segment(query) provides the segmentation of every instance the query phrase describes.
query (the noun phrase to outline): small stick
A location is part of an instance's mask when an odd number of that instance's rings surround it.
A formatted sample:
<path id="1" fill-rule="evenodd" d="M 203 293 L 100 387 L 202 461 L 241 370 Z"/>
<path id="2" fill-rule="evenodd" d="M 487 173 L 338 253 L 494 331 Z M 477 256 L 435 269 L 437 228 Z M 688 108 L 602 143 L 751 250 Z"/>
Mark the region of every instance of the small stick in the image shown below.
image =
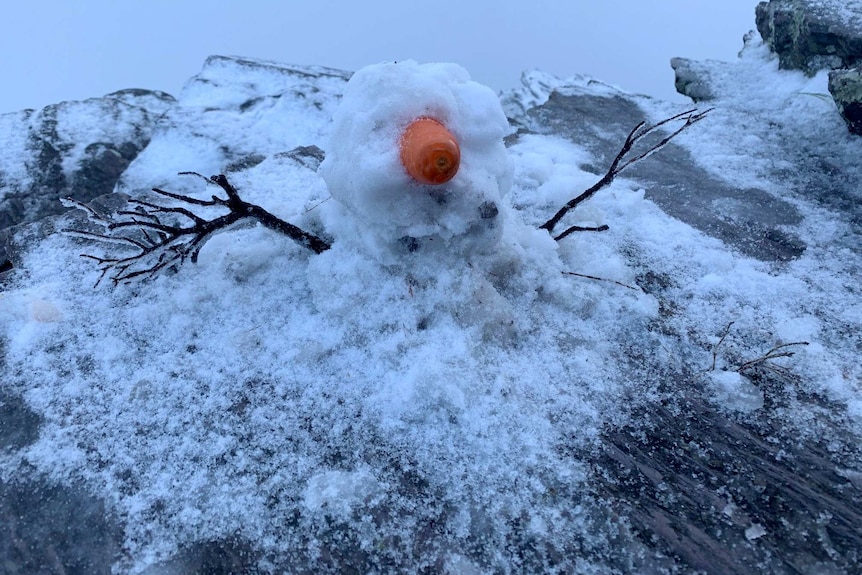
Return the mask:
<path id="1" fill-rule="evenodd" d="M 619 152 L 612 162 L 606 174 L 595 184 L 560 208 L 550 219 L 539 227 L 552 234 L 556 226 L 565 215 L 581 203 L 589 199 L 597 192 L 612 183 L 617 175 L 630 166 L 648 157 L 663 147 L 683 131 L 704 118 L 713 108 L 702 111 L 691 109 L 680 113 L 652 125 L 641 122 L 632 129 Z M 685 119 L 684 123 L 679 128 L 639 155 L 626 159 L 636 144 L 646 136 L 668 123 Z M 605 231 L 608 226 L 600 226 L 605 229 L 593 228 L 580 228 L 573 226 L 553 238 L 558 241 L 577 231 Z"/>
<path id="2" fill-rule="evenodd" d="M 641 288 L 635 287 L 615 280 L 573 272 L 562 271 L 563 275 L 569 275 L 594 280 L 608 282 L 613 283 L 626 288 L 636 291 L 643 291 Z"/>

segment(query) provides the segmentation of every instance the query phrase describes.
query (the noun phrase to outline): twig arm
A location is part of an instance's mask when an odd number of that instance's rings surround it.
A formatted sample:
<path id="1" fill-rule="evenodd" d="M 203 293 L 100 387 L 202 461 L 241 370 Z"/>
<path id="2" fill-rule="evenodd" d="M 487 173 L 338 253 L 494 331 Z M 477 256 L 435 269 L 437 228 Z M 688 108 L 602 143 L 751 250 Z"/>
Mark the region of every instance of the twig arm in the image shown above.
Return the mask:
<path id="1" fill-rule="evenodd" d="M 97 284 L 107 276 L 116 284 L 143 277 L 152 277 L 162 270 L 189 259 L 195 264 L 201 249 L 211 236 L 230 227 L 241 220 L 251 218 L 268 228 L 288 236 L 302 246 L 319 254 L 331 247 L 327 241 L 279 218 L 262 207 L 243 201 L 235 187 L 222 174 L 207 179 L 195 172 L 184 172 L 181 174 L 194 175 L 220 187 L 228 195 L 226 199 L 213 194 L 212 200 L 203 200 L 154 188 L 153 192 L 160 196 L 194 206 L 227 208 L 228 213 L 208 220 L 185 207 L 162 205 L 153 201 L 134 199 L 128 201 L 136 208 L 117 211 L 114 219 L 99 213 L 89 206 L 69 199 L 66 204 L 84 210 L 90 219 L 105 231 L 101 232 L 82 230 L 65 230 L 81 238 L 109 243 L 120 244 L 138 251 L 126 257 L 82 255 L 97 262 L 102 272 Z M 185 218 L 187 225 L 175 223 Z M 170 218 L 170 223 L 160 219 L 166 216 Z"/>
<path id="2" fill-rule="evenodd" d="M 610 185 L 619 174 L 628 167 L 648 157 L 663 147 L 684 130 L 703 119 L 712 110 L 699 111 L 695 109 L 691 109 L 651 125 L 641 122 L 631 130 L 617 155 L 611 163 L 605 175 L 592 186 L 568 202 L 561 208 L 552 217 L 539 227 L 553 234 L 554 229 L 567 213 L 583 202 L 589 199 L 598 191 Z M 679 128 L 643 152 L 633 157 L 628 157 L 634 148 L 644 137 L 669 123 L 684 119 L 686 120 Z M 558 241 L 576 231 L 600 231 L 594 228 L 580 228 L 573 226 L 554 238 Z"/>

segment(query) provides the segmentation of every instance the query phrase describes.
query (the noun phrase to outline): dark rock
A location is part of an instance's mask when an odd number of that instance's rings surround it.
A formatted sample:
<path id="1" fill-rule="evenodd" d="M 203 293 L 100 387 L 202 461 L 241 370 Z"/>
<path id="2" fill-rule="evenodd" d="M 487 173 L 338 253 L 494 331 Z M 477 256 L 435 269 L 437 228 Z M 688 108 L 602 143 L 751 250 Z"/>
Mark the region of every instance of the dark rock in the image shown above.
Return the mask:
<path id="1" fill-rule="evenodd" d="M 46 107 L 37 112 L 31 110 L 0 116 L 0 141 L 6 142 L 0 164 L 0 229 L 63 212 L 59 199 L 68 196 L 83 201 L 111 192 L 123 171 L 148 143 L 155 121 L 175 103 L 169 94 L 142 90 L 124 90 L 104 97 L 77 102 L 66 102 Z"/>
<path id="2" fill-rule="evenodd" d="M 829 89 L 843 118 L 847 124 L 850 132 L 862 136 L 862 65 L 850 70 L 837 70 L 829 73 Z"/>
<path id="3" fill-rule="evenodd" d="M 0 450 L 7 449 L 19 449 L 33 443 L 38 438 L 39 428 L 42 420 L 40 416 L 27 408 L 21 398 L 12 396 L 0 389 Z"/>
<path id="4" fill-rule="evenodd" d="M 266 156 L 259 154 L 250 154 L 239 159 L 229 164 L 225 168 L 225 172 L 228 173 L 238 172 L 249 169 L 259 164 L 265 160 Z"/>
<path id="5" fill-rule="evenodd" d="M 308 146 L 299 146 L 287 152 L 276 154 L 276 157 L 288 157 L 294 160 L 300 164 L 312 170 L 316 170 L 323 161 L 325 157 L 325 151 L 315 145 Z"/>
<path id="6" fill-rule="evenodd" d="M 714 177 L 698 165 L 687 150 L 671 142 L 658 153 L 631 168 L 625 175 L 642 183 L 646 190 L 646 197 L 656 202 L 663 211 L 732 246 L 747 255 L 766 261 L 787 261 L 800 255 L 806 246 L 797 238 L 779 228 L 801 222 L 801 217 L 792 205 L 756 188 L 740 189 Z M 620 96 L 608 97 L 574 93 L 567 95 L 554 91 L 546 103 L 527 112 L 530 129 L 536 133 L 563 136 L 588 149 L 603 166 L 609 166 L 631 129 L 645 118 L 635 101 Z"/>
<path id="7" fill-rule="evenodd" d="M 58 485 L 39 478 L 32 481 L 8 483 L 0 481 L 0 572 L 9 575 L 55 575 L 76 574 L 109 575 L 120 554 L 120 529 L 105 513 L 104 504 L 78 488 Z"/>
<path id="8" fill-rule="evenodd" d="M 603 455 L 596 460 L 596 476 L 602 478 L 597 495 L 615 511 L 627 517 L 632 534 L 657 555 L 675 558 L 697 573 L 746 575 L 754 571 L 777 574 L 814 573 L 858 573 L 862 565 L 862 534 L 857 527 L 862 523 L 862 492 L 836 472 L 836 457 L 856 458 L 859 439 L 837 429 L 835 434 L 846 437 L 843 445 L 819 445 L 815 442 L 802 442 L 770 424 L 766 415 L 761 413 L 757 422 L 741 422 L 730 419 L 697 397 L 686 395 L 666 406 L 653 406 L 638 419 L 649 423 L 634 429 L 618 429 L 607 434 Z M 825 416 L 823 425 L 834 425 Z"/>
<path id="9" fill-rule="evenodd" d="M 251 575 L 263 572 L 256 567 L 259 557 L 254 553 L 253 548 L 249 542 L 237 537 L 227 539 L 199 542 L 183 549 L 174 557 L 164 562 L 150 567 L 144 571 L 142 575 Z"/>
<path id="10" fill-rule="evenodd" d="M 779 57 L 780 67 L 786 69 L 797 69 L 812 73 L 820 69 L 851 67 L 862 60 L 862 21 L 859 17 L 858 8 L 853 2 L 821 0 L 771 0 L 759 4 L 756 8 L 756 26 L 764 40 Z"/>

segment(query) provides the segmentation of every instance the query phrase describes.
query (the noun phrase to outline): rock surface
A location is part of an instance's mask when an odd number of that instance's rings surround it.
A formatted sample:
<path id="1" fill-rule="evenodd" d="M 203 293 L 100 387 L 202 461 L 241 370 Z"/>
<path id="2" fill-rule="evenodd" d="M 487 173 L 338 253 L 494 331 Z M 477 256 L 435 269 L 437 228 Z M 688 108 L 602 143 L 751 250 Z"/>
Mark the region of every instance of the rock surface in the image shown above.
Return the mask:
<path id="1" fill-rule="evenodd" d="M 759 4 L 756 9 L 756 19 L 757 29 L 772 51 L 778 55 L 780 66 L 787 69 L 799 69 L 811 75 L 821 69 L 835 69 L 830 76 L 829 89 L 851 133 L 860 134 L 862 102 L 859 66 L 862 61 L 862 3 L 857 0 L 842 1 L 824 0 L 771 0 Z M 677 90 L 697 101 L 703 92 L 703 74 L 693 73 L 684 66 L 678 68 L 674 66 L 677 73 Z"/>
<path id="2" fill-rule="evenodd" d="M 106 96 L 78 102 L 66 102 L 46 107 L 39 111 L 27 110 L 0 116 L 0 139 L 4 152 L 0 161 L 0 230 L 64 211 L 58 200 L 67 196 L 83 201 L 111 192 L 120 176 L 150 140 L 153 127 L 162 115 L 175 104 L 174 98 L 165 93 L 142 90 L 123 90 Z M 80 118 L 88 118 L 89 122 L 79 124 Z"/>
<path id="3" fill-rule="evenodd" d="M 676 57 L 671 59 L 671 66 L 675 74 L 675 87 L 677 92 L 690 98 L 695 102 L 699 102 L 712 100 L 715 96 L 708 82 L 708 73 L 709 65 L 685 58 Z"/>

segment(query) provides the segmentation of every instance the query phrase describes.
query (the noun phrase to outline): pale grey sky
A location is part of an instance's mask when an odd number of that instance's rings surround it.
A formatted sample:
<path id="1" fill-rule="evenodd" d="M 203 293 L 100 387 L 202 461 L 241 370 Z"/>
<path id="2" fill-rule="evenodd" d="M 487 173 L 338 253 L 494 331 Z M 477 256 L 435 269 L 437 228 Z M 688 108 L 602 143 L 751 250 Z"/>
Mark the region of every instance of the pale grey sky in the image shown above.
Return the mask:
<path id="1" fill-rule="evenodd" d="M 3 74 L 0 113 L 38 107 L 64 100 L 99 96 L 123 88 L 161 89 L 177 96 L 184 82 L 199 71 L 206 56 L 214 54 L 247 56 L 299 64 L 317 64 L 351 70 L 384 60 L 455 61 L 468 68 L 473 78 L 498 90 L 516 85 L 522 70 L 536 68 L 562 76 L 584 73 L 631 91 L 676 100 L 669 60 L 673 56 L 732 61 L 741 47 L 743 34 L 754 27 L 754 0 L 436 0 L 426 3 L 390 0 L 246 0 L 242 2 L 189 0 L 31 0 L 4 3 L 0 39 L 0 70 Z"/>

